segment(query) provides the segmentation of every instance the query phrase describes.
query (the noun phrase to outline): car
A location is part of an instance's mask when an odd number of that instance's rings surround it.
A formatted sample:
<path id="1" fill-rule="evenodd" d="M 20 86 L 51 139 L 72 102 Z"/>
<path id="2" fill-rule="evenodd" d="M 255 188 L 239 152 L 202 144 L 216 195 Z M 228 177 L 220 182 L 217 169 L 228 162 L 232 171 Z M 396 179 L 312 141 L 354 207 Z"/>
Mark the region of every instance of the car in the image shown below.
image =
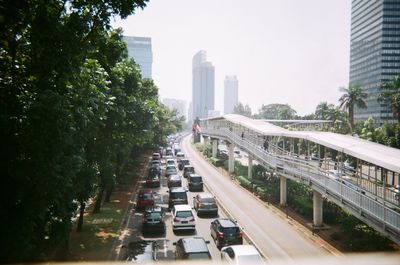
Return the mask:
<path id="1" fill-rule="evenodd" d="M 195 173 L 194 167 L 190 165 L 185 165 L 183 168 L 183 177 L 186 178 L 190 175 L 190 174 Z"/>
<path id="2" fill-rule="evenodd" d="M 188 187 L 189 191 L 203 191 L 203 180 L 201 176 L 197 174 L 190 174 L 188 178 Z"/>
<path id="3" fill-rule="evenodd" d="M 149 263 L 149 264 L 157 260 L 158 245 L 155 241 L 151 241 L 139 240 L 140 241 L 135 241 L 131 242 L 126 246 L 122 246 L 122 251 L 125 251 L 125 259 L 127 262 L 142 263 Z"/>
<path id="4" fill-rule="evenodd" d="M 152 159 L 153 160 L 161 160 L 161 154 L 157 152 L 155 152 L 154 154 L 153 152 Z"/>
<path id="5" fill-rule="evenodd" d="M 146 187 L 151 188 L 155 188 L 160 187 L 160 178 L 159 174 L 148 174 L 147 178 L 146 179 Z"/>
<path id="6" fill-rule="evenodd" d="M 168 204 L 168 208 L 171 209 L 175 205 L 184 204 L 188 204 L 187 191 L 185 188 L 181 187 L 172 187 L 174 188 L 170 188 L 168 192 L 169 194 Z"/>
<path id="7" fill-rule="evenodd" d="M 181 149 L 179 145 L 177 144 L 175 144 L 173 149 L 174 151 L 174 155 L 176 156 L 180 151 L 181 153 Z"/>
<path id="8" fill-rule="evenodd" d="M 214 240 L 218 249 L 220 249 L 225 246 L 232 245 L 239 245 L 243 244 L 243 234 L 240 228 L 234 220 L 227 218 L 218 218 L 211 222 L 210 226 L 210 230 L 211 236 Z"/>
<path id="9" fill-rule="evenodd" d="M 175 158 L 179 161 L 178 162 L 182 159 L 185 158 L 185 154 L 182 152 L 177 152 L 175 156 L 177 157 Z"/>
<path id="10" fill-rule="evenodd" d="M 172 227 L 173 231 L 182 230 L 191 230 L 195 231 L 196 229 L 196 220 L 191 207 L 187 204 L 183 204 L 179 205 L 174 205 L 172 209 L 172 219 L 171 217 Z"/>
<path id="11" fill-rule="evenodd" d="M 185 165 L 189 165 L 190 163 L 191 162 L 187 159 L 183 158 L 184 159 L 180 159 L 178 163 L 178 168 L 179 170 L 183 170 Z"/>
<path id="12" fill-rule="evenodd" d="M 173 152 L 171 147 L 167 147 L 165 151 L 165 155 L 167 156 L 171 156 L 172 157 L 173 156 Z"/>
<path id="13" fill-rule="evenodd" d="M 175 175 L 178 174 L 178 171 L 175 165 L 169 165 L 168 167 L 167 165 L 165 172 L 165 176 L 168 177 L 171 175 Z"/>
<path id="14" fill-rule="evenodd" d="M 157 175 L 161 174 L 161 166 L 158 164 L 152 164 L 149 168 L 149 174 L 159 174 Z M 150 172 L 150 171 L 154 171 L 155 172 Z"/>
<path id="15" fill-rule="evenodd" d="M 212 194 L 208 193 L 200 193 L 193 197 L 193 206 L 197 213 L 197 215 L 204 214 L 208 214 L 216 216 L 218 215 L 218 206 L 214 196 Z"/>
<path id="16" fill-rule="evenodd" d="M 261 255 L 257 249 L 252 245 L 233 245 L 231 246 L 227 246 L 221 249 L 221 260 L 228 263 L 233 264 L 264 264 L 264 261 Z"/>
<path id="17" fill-rule="evenodd" d="M 206 241 L 203 237 L 185 237 L 187 238 L 182 238 L 178 240 L 179 241 L 172 243 L 176 246 L 175 253 L 175 259 L 181 259 L 196 260 L 200 259 L 211 260 L 211 255 L 207 245 L 210 241 Z"/>
<path id="18" fill-rule="evenodd" d="M 145 189 L 140 189 L 138 193 L 136 205 L 136 208 L 141 209 L 143 209 L 148 206 L 153 206 L 155 201 L 154 197 L 153 192 L 152 190 L 148 188 L 143 188 Z"/>
<path id="19" fill-rule="evenodd" d="M 167 184 L 168 188 L 175 187 L 181 187 L 182 185 L 182 177 L 179 175 L 170 175 L 168 179 L 168 180 Z"/>
<path id="20" fill-rule="evenodd" d="M 164 219 L 164 213 L 163 209 L 159 206 L 152 206 L 146 208 L 143 216 L 142 225 L 142 232 L 143 234 L 152 233 L 150 232 L 165 234 L 166 230 L 166 227 Z"/>
<path id="21" fill-rule="evenodd" d="M 167 166 L 170 165 L 176 166 L 175 160 L 173 159 L 166 159 L 166 164 Z"/>
<path id="22" fill-rule="evenodd" d="M 240 149 L 236 147 L 234 147 L 234 153 L 239 155 L 240 153 Z"/>

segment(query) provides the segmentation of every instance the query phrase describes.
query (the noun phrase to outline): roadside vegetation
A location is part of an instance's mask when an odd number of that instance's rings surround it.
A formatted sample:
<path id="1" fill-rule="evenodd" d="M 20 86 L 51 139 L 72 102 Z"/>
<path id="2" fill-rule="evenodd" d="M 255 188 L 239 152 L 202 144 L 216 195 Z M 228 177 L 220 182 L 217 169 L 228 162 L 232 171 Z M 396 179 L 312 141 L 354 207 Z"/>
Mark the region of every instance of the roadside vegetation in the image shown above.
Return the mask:
<path id="1" fill-rule="evenodd" d="M 1 5 L 0 92 L 0 124 L 1 158 L 0 162 L 3 182 L 0 193 L 2 201 L 1 212 L 5 214 L 0 220 L 2 226 L 0 261 L 4 263 L 66 259 L 70 252 L 69 240 L 72 227 L 72 217 L 77 213 L 79 217 L 77 231 L 85 231 L 83 219 L 86 205 L 93 198 L 91 210 L 100 216 L 109 212 L 101 210 L 104 203 L 110 203 L 115 186 L 125 182 L 132 174 L 131 164 L 139 154 L 150 148 L 165 144 L 166 135 L 173 133 L 182 126 L 182 119 L 159 102 L 157 88 L 151 79 L 142 79 L 138 66 L 128 56 L 121 29 L 111 29 L 110 20 L 115 16 L 125 17 L 134 13 L 136 9 L 145 7 L 145 0 L 97 1 L 46 1 L 22 2 L 8 1 Z"/>
<path id="2" fill-rule="evenodd" d="M 287 179 L 287 207 L 282 207 L 279 205 L 280 187 L 280 182 L 278 177 L 272 172 L 268 172 L 265 168 L 260 165 L 254 165 L 251 179 L 248 178 L 248 167 L 243 165 L 239 161 L 235 161 L 232 179 L 264 201 L 279 207 L 284 211 L 290 210 L 294 212 L 302 218 L 311 223 L 313 218 L 313 211 L 312 190 L 308 185 Z M 388 239 L 380 235 L 374 230 L 358 219 L 338 206 L 324 199 L 323 206 L 323 213 L 324 223 L 336 229 L 332 229 L 333 233 L 328 233 L 328 240 L 345 252 L 388 251 L 398 250 L 398 246 Z M 228 161 L 226 155 L 219 152 L 216 158 L 211 158 L 211 149 L 211 145 L 205 146 L 201 143 L 196 143 L 195 146 L 200 153 L 214 165 L 228 171 Z"/>

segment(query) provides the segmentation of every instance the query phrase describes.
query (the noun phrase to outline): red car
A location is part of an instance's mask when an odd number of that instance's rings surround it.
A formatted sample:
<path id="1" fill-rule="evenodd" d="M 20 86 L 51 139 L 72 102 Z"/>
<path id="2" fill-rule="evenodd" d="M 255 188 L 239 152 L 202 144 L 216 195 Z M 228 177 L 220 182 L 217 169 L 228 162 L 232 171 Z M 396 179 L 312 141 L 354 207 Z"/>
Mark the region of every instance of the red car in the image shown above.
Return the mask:
<path id="1" fill-rule="evenodd" d="M 143 209 L 148 206 L 153 206 L 155 203 L 153 192 L 151 189 L 140 189 L 138 193 L 136 207 L 139 209 Z"/>

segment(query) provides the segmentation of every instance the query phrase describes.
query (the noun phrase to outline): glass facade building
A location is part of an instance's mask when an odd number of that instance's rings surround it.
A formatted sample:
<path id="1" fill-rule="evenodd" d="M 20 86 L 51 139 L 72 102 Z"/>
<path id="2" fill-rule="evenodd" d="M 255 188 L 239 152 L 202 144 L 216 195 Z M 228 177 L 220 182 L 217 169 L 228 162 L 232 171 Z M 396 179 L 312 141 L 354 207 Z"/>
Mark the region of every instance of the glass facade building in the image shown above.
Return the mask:
<path id="1" fill-rule="evenodd" d="M 364 91 L 368 93 L 368 97 L 366 101 L 367 105 L 366 109 L 355 108 L 355 120 L 364 120 L 373 117 L 376 123 L 382 124 L 387 121 L 389 122 L 394 121 L 392 111 L 388 103 L 378 102 L 379 90 L 382 83 L 400 74 L 400 0 L 376 0 L 372 1 L 358 0 L 353 0 L 351 14 L 351 35 L 350 58 L 350 85 L 360 85 Z"/>
<path id="2" fill-rule="evenodd" d="M 146 37 L 124 36 L 125 41 L 127 46 L 129 56 L 134 59 L 136 63 L 140 66 L 141 73 L 143 78 L 152 78 L 152 64 L 153 60 L 152 47 L 151 38 Z"/>
<path id="3" fill-rule="evenodd" d="M 224 82 L 224 114 L 226 114 L 233 113 L 234 109 L 234 108 L 238 103 L 238 80 L 236 76 L 226 76 Z"/>
<path id="4" fill-rule="evenodd" d="M 200 51 L 193 56 L 192 65 L 192 73 L 193 81 L 192 86 L 193 88 L 192 93 L 193 115 L 193 119 L 200 118 L 207 118 L 209 111 L 213 111 L 215 106 L 215 68 L 210 62 L 206 61 L 206 51 Z"/>

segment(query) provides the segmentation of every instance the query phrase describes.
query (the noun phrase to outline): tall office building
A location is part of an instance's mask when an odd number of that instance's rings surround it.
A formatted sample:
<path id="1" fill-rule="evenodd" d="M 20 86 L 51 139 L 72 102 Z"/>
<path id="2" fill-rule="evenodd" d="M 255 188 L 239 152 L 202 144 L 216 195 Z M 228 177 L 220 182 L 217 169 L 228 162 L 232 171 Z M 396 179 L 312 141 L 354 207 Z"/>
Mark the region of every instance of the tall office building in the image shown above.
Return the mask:
<path id="1" fill-rule="evenodd" d="M 234 108 L 238 103 L 238 81 L 236 76 L 226 76 L 224 82 L 224 114 L 234 113 L 233 112 Z"/>
<path id="2" fill-rule="evenodd" d="M 128 52 L 129 56 L 133 58 L 138 65 L 140 66 L 141 72 L 143 78 L 152 78 L 152 64 L 153 60 L 152 47 L 151 38 L 146 37 L 124 36 L 124 39 L 127 45 Z"/>
<path id="3" fill-rule="evenodd" d="M 206 61 L 206 52 L 202 50 L 195 54 L 192 61 L 193 89 L 192 93 L 193 115 L 193 119 L 200 118 L 207 118 L 209 110 L 214 110 L 215 98 L 215 71 L 214 67 L 210 62 Z"/>
<path id="4" fill-rule="evenodd" d="M 164 98 L 163 100 L 163 104 L 167 106 L 170 110 L 176 109 L 178 114 L 178 115 L 183 116 L 186 118 L 187 114 L 186 109 L 186 101 L 177 99 L 169 98 Z"/>
<path id="5" fill-rule="evenodd" d="M 368 93 L 367 104 L 367 109 L 355 108 L 355 120 L 364 120 L 369 117 L 373 117 L 377 123 L 381 124 L 386 121 L 393 121 L 393 116 L 390 107 L 387 103 L 378 102 L 379 88 L 383 82 L 391 79 L 400 73 L 400 0 L 377 0 L 373 1 L 357 0 L 352 0 L 351 23 L 351 38 L 350 61 L 350 85 L 360 85 L 364 91 Z"/>

